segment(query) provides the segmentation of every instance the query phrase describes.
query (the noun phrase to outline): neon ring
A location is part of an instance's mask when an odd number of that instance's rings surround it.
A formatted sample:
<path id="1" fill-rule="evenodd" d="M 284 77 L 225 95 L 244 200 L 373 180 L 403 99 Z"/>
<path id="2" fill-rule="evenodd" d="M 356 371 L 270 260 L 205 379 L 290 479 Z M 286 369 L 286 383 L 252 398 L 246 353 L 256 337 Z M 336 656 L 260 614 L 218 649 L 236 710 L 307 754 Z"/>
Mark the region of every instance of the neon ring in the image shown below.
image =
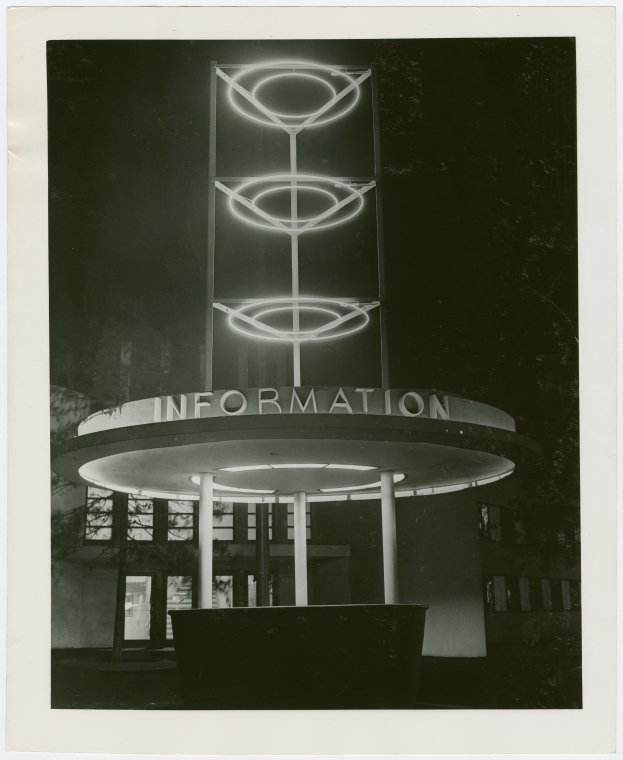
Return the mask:
<path id="1" fill-rule="evenodd" d="M 299 190 L 303 190 L 323 195 L 331 200 L 332 205 L 328 206 L 326 210 L 337 206 L 339 202 L 338 197 L 336 194 L 324 188 L 311 185 L 297 183 L 296 186 L 297 195 Z M 291 192 L 294 185 L 285 186 L 281 185 L 277 185 L 261 191 L 254 196 L 251 202 L 254 207 L 259 208 L 258 201 L 267 196 L 280 192 Z M 298 216 L 296 221 L 300 224 L 313 221 L 315 217 L 302 217 Z M 282 222 L 290 223 L 292 218 L 270 215 L 275 219 Z"/>
<path id="2" fill-rule="evenodd" d="M 359 491 L 368 491 L 372 489 L 381 487 L 381 480 L 372 482 L 317 489 L 322 493 L 341 493 Z M 215 490 L 221 491 L 258 494 L 275 494 L 277 490 L 244 487 L 233 485 L 225 485 L 214 481 L 213 485 Z M 394 473 L 393 478 L 394 485 L 406 480 L 406 473 Z M 273 467 L 268 465 L 264 465 L 257 468 L 249 467 L 241 467 L 240 470 L 265 469 L 279 469 L 279 467 Z M 200 484 L 200 475 L 191 475 L 190 480 L 195 486 Z M 309 466 L 297 467 L 295 463 L 294 465 L 287 465 L 288 469 L 309 469 Z M 327 466 L 322 464 L 313 468 L 316 469 L 323 469 Z M 348 469 L 348 467 L 342 468 L 335 466 L 334 469 Z M 228 471 L 230 468 L 221 468 L 221 471 Z M 373 467 L 367 469 L 377 469 Z"/>
<path id="3" fill-rule="evenodd" d="M 322 341 L 346 336 L 362 330 L 368 325 L 370 318 L 367 309 L 357 304 L 326 298 L 301 297 L 262 299 L 229 311 L 228 322 L 233 330 L 248 337 L 270 341 L 293 343 Z M 269 317 L 285 312 L 292 313 L 293 323 L 297 315 L 299 320 L 305 321 L 310 314 L 314 315 L 323 314 L 326 318 L 323 323 L 315 327 L 311 327 L 286 329 L 271 324 Z"/>
<path id="4" fill-rule="evenodd" d="M 232 83 L 228 89 L 228 98 L 233 108 L 244 117 L 266 126 L 285 129 L 315 127 L 334 121 L 344 116 L 354 108 L 360 98 L 360 86 L 352 76 L 339 69 L 319 64 L 293 60 L 264 62 L 245 67 L 230 80 L 246 89 L 251 99 L 256 105 L 238 92 Z M 270 108 L 259 98 L 262 88 L 268 83 L 278 79 L 282 79 L 293 78 L 317 81 L 326 87 L 329 92 L 329 98 L 314 111 L 303 113 L 283 113 Z M 279 73 L 266 73 L 285 66 L 291 66 L 292 70 Z M 339 90 L 333 85 L 336 83 L 344 84 Z M 339 97 L 346 88 L 350 88 L 347 94 Z M 304 67 L 305 71 L 297 70 Z"/>
<path id="5" fill-rule="evenodd" d="M 336 97 L 337 92 L 333 85 L 318 75 L 301 72 L 296 72 L 285 72 L 272 75 L 263 78 L 255 85 L 252 91 L 252 95 L 257 99 L 259 90 L 269 82 L 284 78 L 298 78 L 310 80 L 318 82 L 328 88 L 330 94 L 330 98 Z M 300 118 L 306 118 L 314 114 L 317 109 L 313 111 L 297 113 L 283 113 L 272 110 L 273 115 L 283 118 L 289 119 Z"/>
<path id="6" fill-rule="evenodd" d="M 361 211 L 364 205 L 363 193 L 355 187 L 335 178 L 304 174 L 282 174 L 278 175 L 266 175 L 245 181 L 229 192 L 228 206 L 232 214 L 245 223 L 264 230 L 286 233 L 292 235 L 335 227 L 352 219 Z M 313 216 L 300 217 L 296 216 L 283 217 L 275 215 L 262 206 L 262 202 L 269 196 L 279 192 L 287 192 L 292 194 L 293 190 L 299 196 L 299 192 L 314 193 L 327 197 L 330 201 L 327 207 Z"/>

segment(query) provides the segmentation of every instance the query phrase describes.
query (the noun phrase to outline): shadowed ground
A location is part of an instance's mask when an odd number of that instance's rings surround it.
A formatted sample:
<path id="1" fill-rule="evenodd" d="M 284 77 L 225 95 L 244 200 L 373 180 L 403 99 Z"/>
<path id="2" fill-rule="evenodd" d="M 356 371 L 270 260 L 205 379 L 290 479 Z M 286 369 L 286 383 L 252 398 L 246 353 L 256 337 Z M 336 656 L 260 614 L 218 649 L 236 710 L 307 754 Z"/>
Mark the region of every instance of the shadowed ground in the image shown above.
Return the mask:
<path id="1" fill-rule="evenodd" d="M 581 656 L 578 645 L 562 640 L 555 640 L 533 646 L 508 645 L 491 647 L 485 659 L 423 657 L 419 694 L 419 709 L 581 708 Z M 52 653 L 52 708 L 112 709 L 184 709 L 180 694 L 173 650 L 143 651 L 126 651 L 123 663 L 113 663 L 109 650 L 57 650 Z"/>

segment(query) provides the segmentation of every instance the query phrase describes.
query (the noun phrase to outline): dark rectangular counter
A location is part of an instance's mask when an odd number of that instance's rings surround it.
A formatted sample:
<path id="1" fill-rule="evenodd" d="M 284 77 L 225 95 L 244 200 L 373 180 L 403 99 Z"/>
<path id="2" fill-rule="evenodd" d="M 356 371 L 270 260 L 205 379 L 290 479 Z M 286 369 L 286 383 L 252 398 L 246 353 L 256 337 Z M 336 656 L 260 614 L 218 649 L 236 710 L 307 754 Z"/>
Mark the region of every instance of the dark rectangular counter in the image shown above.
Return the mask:
<path id="1" fill-rule="evenodd" d="M 212 609 L 171 611 L 179 679 L 185 707 L 199 709 L 391 709 L 410 708 L 415 705 L 419 676 L 426 607 L 417 605 L 354 605 Z"/>

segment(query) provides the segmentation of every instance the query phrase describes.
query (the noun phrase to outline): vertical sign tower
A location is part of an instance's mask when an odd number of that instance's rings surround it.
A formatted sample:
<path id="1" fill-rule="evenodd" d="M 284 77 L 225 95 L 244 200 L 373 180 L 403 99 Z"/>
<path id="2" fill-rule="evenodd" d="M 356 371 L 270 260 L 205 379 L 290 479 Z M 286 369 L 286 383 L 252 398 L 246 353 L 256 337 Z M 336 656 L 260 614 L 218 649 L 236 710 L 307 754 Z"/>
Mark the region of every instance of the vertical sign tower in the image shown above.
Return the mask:
<path id="1" fill-rule="evenodd" d="M 340 120 L 346 119 L 362 102 L 364 85 L 373 83 L 370 67 L 326 65 L 311 62 L 286 60 L 247 65 L 212 65 L 211 83 L 210 173 L 206 366 L 205 389 L 212 389 L 214 309 L 225 313 L 231 329 L 251 340 L 290 344 L 292 356 L 292 385 L 301 386 L 304 369 L 301 359 L 301 347 L 305 344 L 344 338 L 370 326 L 370 311 L 379 308 L 383 300 L 382 241 L 377 233 L 377 291 L 373 300 L 353 294 L 336 298 L 320 293 L 310 293 L 301 285 L 299 242 L 321 232 L 346 225 L 363 211 L 369 191 L 377 191 L 376 214 L 378 231 L 378 135 L 375 135 L 375 176 L 366 178 L 336 176 L 299 171 L 298 140 L 301 134 L 328 130 Z M 280 265 L 290 269 L 290 291 L 260 298 L 250 292 L 246 298 L 233 302 L 214 297 L 215 268 L 216 192 L 225 194 L 230 215 L 229 222 L 256 228 L 257 234 L 284 237 L 289 240 L 290 260 Z M 217 84 L 219 80 L 225 86 L 228 103 L 241 119 L 251 121 L 258 130 L 278 130 L 287 135 L 288 156 L 283 156 L 282 164 L 289 170 L 275 173 L 267 172 L 251 177 L 219 177 L 216 171 Z M 270 96 L 276 89 L 294 87 L 303 92 L 308 88 L 321 94 L 312 107 L 300 105 L 288 108 L 273 106 Z M 380 348 L 383 385 L 387 386 L 387 367 L 385 325 L 380 318 Z M 372 103 L 374 127 L 379 128 L 376 104 Z M 349 292 L 349 282 L 343 282 L 343 293 Z M 365 88 L 371 98 L 373 86 Z"/>

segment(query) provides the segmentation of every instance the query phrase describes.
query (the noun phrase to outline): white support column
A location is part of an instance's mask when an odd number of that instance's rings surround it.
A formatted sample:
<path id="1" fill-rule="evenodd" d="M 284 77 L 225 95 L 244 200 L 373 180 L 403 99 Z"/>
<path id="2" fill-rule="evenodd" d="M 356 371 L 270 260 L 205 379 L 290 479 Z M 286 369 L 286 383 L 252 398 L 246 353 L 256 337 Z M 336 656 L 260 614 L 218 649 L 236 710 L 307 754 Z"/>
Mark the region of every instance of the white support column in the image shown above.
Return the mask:
<path id="1" fill-rule="evenodd" d="M 199 566 L 199 583 L 198 604 L 199 608 L 212 608 L 213 576 L 213 522 L 214 482 L 213 475 L 202 473 L 200 479 L 199 525 L 198 542 Z"/>
<path id="2" fill-rule="evenodd" d="M 295 571 L 295 602 L 296 606 L 307 606 L 308 602 L 307 579 L 307 556 L 306 543 L 307 537 L 306 514 L 306 498 L 304 492 L 296 492 L 294 495 L 294 549 Z"/>
<path id="3" fill-rule="evenodd" d="M 396 523 L 394 487 L 393 472 L 381 472 L 381 502 L 382 524 L 383 561 L 384 579 L 384 595 L 386 604 L 398 604 L 398 579 L 397 556 Z"/>

